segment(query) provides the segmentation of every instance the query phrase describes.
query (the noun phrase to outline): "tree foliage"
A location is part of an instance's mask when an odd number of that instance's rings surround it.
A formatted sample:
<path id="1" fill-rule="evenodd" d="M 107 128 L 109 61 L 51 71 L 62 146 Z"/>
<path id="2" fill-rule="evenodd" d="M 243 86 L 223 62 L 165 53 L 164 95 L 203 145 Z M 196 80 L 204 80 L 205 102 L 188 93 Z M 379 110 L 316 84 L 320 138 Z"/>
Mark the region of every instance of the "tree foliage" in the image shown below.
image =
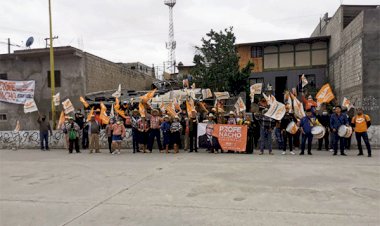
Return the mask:
<path id="1" fill-rule="evenodd" d="M 192 71 L 197 86 L 203 88 L 209 88 L 214 91 L 227 91 L 236 95 L 243 91 L 248 91 L 248 79 L 253 65 L 250 61 L 240 72 L 239 67 L 239 58 L 236 51 L 235 42 L 236 38 L 233 32 L 233 28 L 231 27 L 218 32 L 212 30 L 202 38 L 202 45 L 195 47 L 197 52 L 193 60 L 195 66 Z"/>

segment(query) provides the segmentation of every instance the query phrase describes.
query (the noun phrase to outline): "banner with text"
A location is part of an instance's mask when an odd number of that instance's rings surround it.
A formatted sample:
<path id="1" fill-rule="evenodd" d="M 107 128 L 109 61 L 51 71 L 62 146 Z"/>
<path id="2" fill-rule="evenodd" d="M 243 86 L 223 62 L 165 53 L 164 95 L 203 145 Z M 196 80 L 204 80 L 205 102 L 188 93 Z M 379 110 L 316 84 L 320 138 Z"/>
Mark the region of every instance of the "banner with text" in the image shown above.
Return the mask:
<path id="1" fill-rule="evenodd" d="M 17 104 L 25 104 L 26 100 L 34 98 L 35 82 L 34 80 L 28 81 L 16 81 L 4 80 L 0 80 L 0 101 Z"/>
<path id="2" fill-rule="evenodd" d="M 212 146 L 217 147 L 225 151 L 229 150 L 234 151 L 244 152 L 246 150 L 247 134 L 247 126 L 243 125 L 214 124 L 200 123 L 199 122 L 197 131 L 198 137 L 198 146 L 201 148 L 206 148 Z"/>

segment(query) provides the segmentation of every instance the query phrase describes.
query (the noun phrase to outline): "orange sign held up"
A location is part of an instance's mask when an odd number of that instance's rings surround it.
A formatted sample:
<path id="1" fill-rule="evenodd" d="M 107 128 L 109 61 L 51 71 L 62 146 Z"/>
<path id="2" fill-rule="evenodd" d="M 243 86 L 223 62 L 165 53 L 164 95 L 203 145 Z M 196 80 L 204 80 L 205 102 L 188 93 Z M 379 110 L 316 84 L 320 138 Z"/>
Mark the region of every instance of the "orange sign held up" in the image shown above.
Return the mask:
<path id="1" fill-rule="evenodd" d="M 328 103 L 334 99 L 335 97 L 332 91 L 331 87 L 328 83 L 323 86 L 322 87 L 319 91 L 316 96 L 317 101 L 319 104 L 324 103 Z"/>
<path id="2" fill-rule="evenodd" d="M 89 105 L 88 102 L 81 96 L 80 96 L 79 100 L 80 98 L 80 102 L 82 102 L 82 103 L 86 109 L 87 107 L 88 109 Z"/>

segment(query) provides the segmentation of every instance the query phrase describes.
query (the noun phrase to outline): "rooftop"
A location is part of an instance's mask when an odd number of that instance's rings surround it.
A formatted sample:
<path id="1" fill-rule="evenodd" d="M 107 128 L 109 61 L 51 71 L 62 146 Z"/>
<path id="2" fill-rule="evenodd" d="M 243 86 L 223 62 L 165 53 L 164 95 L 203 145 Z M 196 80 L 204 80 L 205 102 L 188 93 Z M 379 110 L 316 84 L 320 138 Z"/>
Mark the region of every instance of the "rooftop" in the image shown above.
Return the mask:
<path id="1" fill-rule="evenodd" d="M 260 46 L 277 45 L 288 44 L 307 43 L 311 43 L 321 41 L 328 41 L 330 40 L 330 36 L 320 36 L 316 37 L 312 37 L 295 39 L 276 40 L 272 41 L 254 42 L 246 43 L 242 43 L 236 44 L 237 47 L 244 46 Z"/>

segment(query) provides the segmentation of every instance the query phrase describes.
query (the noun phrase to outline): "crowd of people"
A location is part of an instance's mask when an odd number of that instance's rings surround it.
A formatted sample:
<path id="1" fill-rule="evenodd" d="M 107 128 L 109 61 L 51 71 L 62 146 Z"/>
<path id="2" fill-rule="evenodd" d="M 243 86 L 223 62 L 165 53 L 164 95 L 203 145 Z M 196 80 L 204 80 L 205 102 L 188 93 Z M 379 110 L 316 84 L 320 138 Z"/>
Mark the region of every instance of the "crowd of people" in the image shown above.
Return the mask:
<path id="1" fill-rule="evenodd" d="M 356 114 L 351 118 L 344 112 L 348 110 L 336 105 L 330 112 L 324 104 L 318 111 L 316 104 L 310 95 L 304 102 L 306 115 L 300 119 L 295 116 L 291 105 L 286 104 L 286 112 L 282 120 L 275 120 L 265 115 L 268 110 L 265 98 L 259 102 L 260 110 L 254 113 L 248 113 L 240 112 L 236 114 L 232 111 L 227 114 L 223 112 L 219 112 L 213 108 L 208 112 L 188 111 L 184 108 L 176 115 L 171 116 L 159 109 L 149 109 L 144 115 L 140 115 L 139 110 L 135 109 L 126 109 L 123 118 L 116 114 L 107 125 L 103 124 L 99 110 L 89 117 L 85 116 L 79 109 L 73 118 L 69 116 L 61 128 L 66 137 L 69 153 L 73 153 L 74 147 L 76 152 L 80 154 L 80 149 L 88 149 L 90 153 L 100 153 L 99 134 L 104 129 L 108 139 L 108 149 L 111 154 L 121 154 L 121 142 L 126 136 L 126 129 L 132 129 L 132 143 L 133 153 L 141 152 L 143 153 L 152 152 L 155 141 L 158 149 L 161 153 L 170 153 L 171 149 L 174 153 L 178 153 L 180 149 L 191 152 L 198 152 L 198 148 L 204 148 L 211 153 L 228 152 L 232 151 L 221 149 L 216 137 L 212 136 L 213 124 L 227 124 L 246 125 L 248 129 L 245 153 L 251 154 L 257 149 L 259 155 L 264 154 L 264 149 L 268 150 L 270 155 L 273 155 L 272 146 L 272 137 L 275 137 L 277 144 L 283 155 L 289 153 L 295 155 L 298 150 L 300 155 L 308 154 L 312 155 L 313 128 L 317 126 L 324 128 L 323 136 L 318 138 L 318 150 L 322 150 L 324 142 L 324 149 L 331 152 L 337 156 L 339 147 L 340 155 L 344 156 L 351 145 L 351 133 L 348 138 L 339 134 L 338 131 L 343 125 L 354 130 L 359 151 L 357 155 L 363 155 L 362 138 L 367 148 L 367 156 L 371 157 L 371 148 L 368 137 L 367 131 L 371 124 L 370 117 L 363 113 L 363 108 L 355 108 Z M 48 143 L 48 132 L 53 133 L 45 116 L 40 116 L 37 121 L 40 125 L 41 145 L 41 150 L 49 150 Z M 198 139 L 197 128 L 199 122 L 207 123 L 205 135 L 199 138 L 199 146 L 197 143 Z M 297 130 L 289 131 L 289 125 L 294 125 Z"/>

